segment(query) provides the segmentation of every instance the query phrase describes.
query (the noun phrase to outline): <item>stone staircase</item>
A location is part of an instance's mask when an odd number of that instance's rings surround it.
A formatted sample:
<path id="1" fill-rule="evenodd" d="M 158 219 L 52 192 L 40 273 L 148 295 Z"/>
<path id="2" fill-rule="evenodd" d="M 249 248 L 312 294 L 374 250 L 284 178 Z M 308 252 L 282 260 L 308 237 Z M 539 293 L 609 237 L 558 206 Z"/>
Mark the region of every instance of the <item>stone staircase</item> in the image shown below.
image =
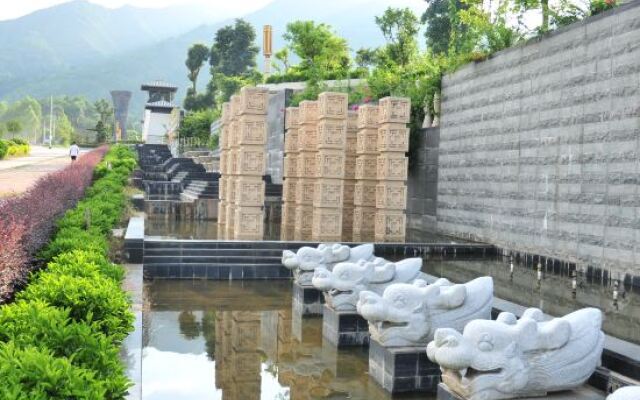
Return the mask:
<path id="1" fill-rule="evenodd" d="M 225 280 L 230 279 L 279 279 L 291 277 L 291 271 L 285 268 L 281 262 L 282 250 L 287 249 L 293 249 L 301 244 L 291 245 L 290 243 L 274 242 L 199 241 L 195 240 L 177 240 L 155 239 L 145 238 L 143 265 L 146 278 L 195 279 Z"/>
<path id="2" fill-rule="evenodd" d="M 219 171 L 219 156 L 216 156 L 213 151 L 207 150 L 195 150 L 191 151 L 187 151 L 183 153 L 183 156 L 193 159 L 195 163 L 203 166 L 207 172 L 214 172 Z"/>

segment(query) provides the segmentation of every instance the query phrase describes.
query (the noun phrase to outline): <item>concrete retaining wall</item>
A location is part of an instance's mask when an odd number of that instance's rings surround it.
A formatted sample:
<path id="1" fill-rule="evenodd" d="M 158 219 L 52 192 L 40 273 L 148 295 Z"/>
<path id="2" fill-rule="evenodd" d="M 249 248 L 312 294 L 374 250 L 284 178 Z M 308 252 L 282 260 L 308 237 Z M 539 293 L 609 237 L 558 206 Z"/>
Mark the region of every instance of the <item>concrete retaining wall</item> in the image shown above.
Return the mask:
<path id="1" fill-rule="evenodd" d="M 443 79 L 442 123 L 440 133 L 437 217 L 438 229 L 443 233 L 475 238 L 506 248 L 559 258 L 608 270 L 613 278 L 622 277 L 624 273 L 640 274 L 640 1 L 635 1 L 522 46 L 499 53 L 487 61 L 472 64 Z"/>

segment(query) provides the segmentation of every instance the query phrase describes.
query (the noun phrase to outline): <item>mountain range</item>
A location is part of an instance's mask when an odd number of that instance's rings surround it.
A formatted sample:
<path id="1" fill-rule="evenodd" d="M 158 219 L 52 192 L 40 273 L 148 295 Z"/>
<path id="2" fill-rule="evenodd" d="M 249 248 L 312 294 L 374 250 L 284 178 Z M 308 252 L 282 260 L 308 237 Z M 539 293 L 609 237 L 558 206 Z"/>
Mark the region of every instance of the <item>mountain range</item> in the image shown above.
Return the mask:
<path id="1" fill-rule="evenodd" d="M 188 47 L 197 41 L 211 46 L 216 30 L 234 21 L 220 16 L 214 8 L 194 5 L 155 9 L 146 9 L 127 6 L 116 9 L 108 9 L 83 0 L 75 0 L 12 20 L 0 22 L 0 100 L 13 100 L 29 95 L 39 98 L 51 95 L 83 95 L 91 99 L 108 97 L 110 89 L 131 90 L 134 94 L 130 111 L 135 115 L 142 114 L 144 96 L 140 89 L 140 83 L 161 79 L 179 85 L 178 102 L 182 99 L 188 85 L 187 72 L 184 63 Z M 382 14 L 388 6 L 413 8 L 418 15 L 426 5 L 420 0 L 397 0 L 393 3 L 383 0 L 274 0 L 263 8 L 245 15 L 237 15 L 255 25 L 259 43 L 263 24 L 271 24 L 274 31 L 274 51 L 284 46 L 282 35 L 288 22 L 304 19 L 330 24 L 340 36 L 345 37 L 353 50 L 380 45 L 385 41 L 375 23 L 375 16 Z M 203 68 L 199 81 L 203 86 L 208 79 L 208 70 Z"/>

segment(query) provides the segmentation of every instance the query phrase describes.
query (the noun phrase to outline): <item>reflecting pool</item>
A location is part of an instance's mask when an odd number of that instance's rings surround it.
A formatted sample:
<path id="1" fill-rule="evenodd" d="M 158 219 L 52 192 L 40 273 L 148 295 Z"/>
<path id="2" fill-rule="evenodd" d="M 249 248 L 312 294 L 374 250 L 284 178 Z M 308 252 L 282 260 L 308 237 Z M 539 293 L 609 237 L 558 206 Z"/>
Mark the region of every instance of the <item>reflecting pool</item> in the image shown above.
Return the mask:
<path id="1" fill-rule="evenodd" d="M 322 318 L 297 318 L 292 313 L 291 281 L 164 281 L 150 282 L 146 285 L 147 303 L 144 320 L 143 374 L 142 378 L 143 398 L 156 400 L 205 399 L 245 400 L 254 399 L 371 399 L 435 399 L 426 395 L 390 396 L 368 376 L 368 350 L 360 348 L 339 351 L 322 339 Z"/>

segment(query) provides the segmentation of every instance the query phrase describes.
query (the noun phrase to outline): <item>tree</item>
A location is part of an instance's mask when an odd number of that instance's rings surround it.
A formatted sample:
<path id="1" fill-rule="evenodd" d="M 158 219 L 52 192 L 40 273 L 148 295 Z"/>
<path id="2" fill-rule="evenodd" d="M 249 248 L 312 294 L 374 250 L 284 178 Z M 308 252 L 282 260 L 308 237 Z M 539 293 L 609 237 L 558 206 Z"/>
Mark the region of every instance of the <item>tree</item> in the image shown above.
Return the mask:
<path id="1" fill-rule="evenodd" d="M 61 143 L 67 145 L 74 139 L 75 134 L 75 130 L 66 114 L 62 113 L 56 120 L 55 138 Z"/>
<path id="2" fill-rule="evenodd" d="M 188 78 L 192 83 L 192 88 L 194 93 L 197 92 L 197 80 L 200 70 L 204 63 L 209 57 L 209 49 L 203 44 L 196 43 L 192 45 L 189 49 L 187 59 L 185 63 L 189 71 Z"/>
<path id="3" fill-rule="evenodd" d="M 288 48 L 302 60 L 297 68 L 306 75 L 308 80 L 315 82 L 330 74 L 346 74 L 350 63 L 348 47 L 346 40 L 335 35 L 330 26 L 322 23 L 318 24 L 312 21 L 296 21 L 288 24 L 283 38 L 288 42 Z"/>
<path id="4" fill-rule="evenodd" d="M 21 132 L 23 128 L 22 129 L 22 125 L 19 121 L 15 120 L 11 120 L 6 122 L 6 130 L 11 134 L 12 138 L 17 134 Z"/>
<path id="5" fill-rule="evenodd" d="M 113 109 L 109 102 L 105 99 L 101 99 L 94 102 L 94 107 L 99 116 L 99 120 L 105 125 L 107 125 L 109 121 L 113 114 Z"/>
<path id="6" fill-rule="evenodd" d="M 95 126 L 96 136 L 96 141 L 98 144 L 105 143 L 107 138 L 108 133 L 108 129 L 105 125 L 100 119 Z"/>
<path id="7" fill-rule="evenodd" d="M 425 36 L 428 48 L 436 55 L 446 54 L 449 50 L 452 37 L 452 25 L 455 25 L 455 31 L 457 35 L 463 35 L 466 28 L 463 24 L 455 24 L 456 20 L 455 15 L 458 11 L 467 8 L 466 4 L 461 0 L 427 0 L 428 6 L 421 18 L 421 22 L 426 24 Z M 455 52 L 457 46 L 453 46 Z"/>
<path id="8" fill-rule="evenodd" d="M 221 73 L 228 76 L 237 76 L 245 74 L 256 67 L 256 59 L 259 49 L 254 43 L 256 36 L 255 30 L 251 24 L 241 19 L 237 19 L 234 25 L 229 25 L 222 28 L 217 31 L 213 45 L 211 49 L 209 61 L 212 68 L 212 76 L 216 73 Z"/>
<path id="9" fill-rule="evenodd" d="M 275 59 L 279 61 L 283 66 L 283 73 L 287 73 L 289 69 L 290 65 L 289 56 L 289 51 L 287 47 L 283 47 L 281 50 L 277 51 L 274 55 Z"/>
<path id="10" fill-rule="evenodd" d="M 203 143 L 207 143 L 211 134 L 210 131 L 211 125 L 217 116 L 217 113 L 212 110 L 202 110 L 187 114 L 181 123 L 179 130 L 179 134 L 181 138 L 199 138 Z"/>
<path id="11" fill-rule="evenodd" d="M 514 0 L 514 7 L 522 13 L 524 13 L 530 10 L 539 10 L 541 13 L 541 24 L 539 28 L 539 32 L 543 33 L 549 31 L 549 23 L 550 15 L 549 0 Z"/>
<path id="12" fill-rule="evenodd" d="M 363 68 L 367 68 L 376 64 L 378 57 L 378 50 L 369 48 L 361 48 L 356 51 L 355 62 L 358 67 Z"/>
<path id="13" fill-rule="evenodd" d="M 402 66 L 407 65 L 418 50 L 416 36 L 419 30 L 419 21 L 415 14 L 408 8 L 400 9 L 396 9 L 389 7 L 381 17 L 376 16 L 375 20 L 387 41 L 387 52 L 392 61 Z"/>

